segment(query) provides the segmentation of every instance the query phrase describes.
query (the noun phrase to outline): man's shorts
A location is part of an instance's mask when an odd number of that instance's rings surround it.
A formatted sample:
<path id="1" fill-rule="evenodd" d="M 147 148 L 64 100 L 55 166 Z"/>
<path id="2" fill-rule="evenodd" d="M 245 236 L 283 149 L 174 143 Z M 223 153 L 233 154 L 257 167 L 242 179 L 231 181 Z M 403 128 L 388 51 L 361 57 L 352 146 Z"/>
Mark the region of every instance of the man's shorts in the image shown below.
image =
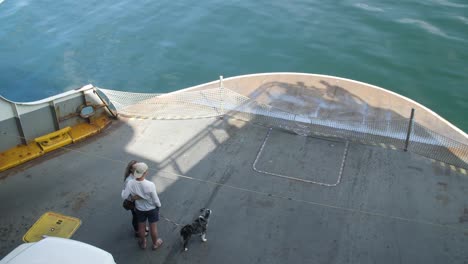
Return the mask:
<path id="1" fill-rule="evenodd" d="M 135 208 L 135 212 L 136 214 L 137 220 L 139 223 L 146 222 L 147 219 L 149 223 L 153 223 L 158 221 L 159 219 L 159 207 L 155 207 L 157 208 L 147 211 L 139 211 L 139 210 Z"/>

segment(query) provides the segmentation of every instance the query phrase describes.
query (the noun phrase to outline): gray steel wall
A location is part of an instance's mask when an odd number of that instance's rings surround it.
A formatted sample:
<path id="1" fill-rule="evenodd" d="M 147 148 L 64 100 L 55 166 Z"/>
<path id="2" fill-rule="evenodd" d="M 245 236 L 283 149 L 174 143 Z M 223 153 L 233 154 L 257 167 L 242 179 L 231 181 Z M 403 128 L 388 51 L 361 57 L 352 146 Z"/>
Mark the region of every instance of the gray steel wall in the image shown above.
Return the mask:
<path id="1" fill-rule="evenodd" d="M 68 98 L 62 101 L 58 100 L 55 103 L 55 109 L 58 119 L 61 120 L 59 124 L 60 129 L 69 126 L 73 126 L 80 123 L 84 121 L 80 116 L 70 117 L 66 117 L 73 113 L 76 113 L 81 105 L 85 104 L 85 100 L 83 94 L 76 94 L 75 97 Z"/>
<path id="2" fill-rule="evenodd" d="M 55 131 L 55 127 L 53 119 L 52 111 L 48 105 L 36 110 L 29 112 L 21 114 L 20 118 L 23 129 L 24 135 L 27 140 L 32 140 L 35 138 Z"/>
<path id="3" fill-rule="evenodd" d="M 0 96 L 0 153 L 20 144 L 31 141 L 35 138 L 55 131 L 62 128 L 75 125 L 84 122 L 88 122 L 88 120 L 82 118 L 77 114 L 80 106 L 87 104 L 98 105 L 102 105 L 102 101 L 93 93 L 94 86 L 88 85 L 79 89 L 66 92 L 40 101 L 29 103 L 16 103 L 8 100 Z M 96 111 L 96 114 L 100 114 L 105 110 L 101 108 Z M 22 137 L 21 128 L 24 134 L 24 140 Z"/>
<path id="4" fill-rule="evenodd" d="M 0 121 L 0 152 L 7 149 L 11 148 L 19 144 L 21 144 L 21 138 L 18 136 L 20 135 L 16 124 L 16 118 L 12 118 L 6 119 L 2 121 Z"/>

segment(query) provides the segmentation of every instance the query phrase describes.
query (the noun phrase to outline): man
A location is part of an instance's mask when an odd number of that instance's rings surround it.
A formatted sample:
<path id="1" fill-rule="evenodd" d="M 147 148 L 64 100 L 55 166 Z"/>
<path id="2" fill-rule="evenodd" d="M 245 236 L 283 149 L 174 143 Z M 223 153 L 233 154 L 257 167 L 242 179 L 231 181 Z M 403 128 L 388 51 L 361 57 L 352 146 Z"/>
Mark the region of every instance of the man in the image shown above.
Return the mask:
<path id="1" fill-rule="evenodd" d="M 163 239 L 158 239 L 157 226 L 157 222 L 159 219 L 159 209 L 161 205 L 158 195 L 156 191 L 156 187 L 154 183 L 145 179 L 148 173 L 148 166 L 144 163 L 140 162 L 133 165 L 134 171 L 133 175 L 136 180 L 131 180 L 126 184 L 125 188 L 122 192 L 122 199 L 126 199 L 131 194 L 135 202 L 135 211 L 138 222 L 138 231 L 139 239 L 138 243 L 141 249 L 145 249 L 147 245 L 145 235 L 146 221 L 149 221 L 150 232 L 153 244 L 151 249 L 155 250 L 161 246 L 163 242 Z"/>

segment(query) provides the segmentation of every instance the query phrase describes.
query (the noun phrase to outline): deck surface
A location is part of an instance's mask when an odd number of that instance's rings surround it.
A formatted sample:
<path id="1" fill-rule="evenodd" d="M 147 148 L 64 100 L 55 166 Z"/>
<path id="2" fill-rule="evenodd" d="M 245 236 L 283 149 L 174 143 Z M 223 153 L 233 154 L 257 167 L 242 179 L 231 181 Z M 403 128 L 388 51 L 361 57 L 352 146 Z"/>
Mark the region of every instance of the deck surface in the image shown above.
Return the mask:
<path id="1" fill-rule="evenodd" d="M 21 238 L 40 216 L 49 210 L 78 218 L 83 222 L 72 238 L 97 246 L 111 253 L 117 263 L 434 263 L 468 263 L 468 176 L 457 170 L 411 153 L 380 147 L 314 137 L 304 137 L 273 129 L 265 143 L 268 128 L 239 121 L 208 118 L 193 120 L 177 121 L 124 119 L 115 122 L 103 133 L 83 142 L 69 146 L 0 174 L 0 259 L 22 242 Z M 146 162 L 151 169 L 149 179 L 155 182 L 162 202 L 161 214 L 175 222 L 185 224 L 191 222 L 200 208 L 207 207 L 213 210 L 206 243 L 193 238 L 188 252 L 182 253 L 178 227 L 163 219 L 158 224 L 160 236 L 166 241 L 159 251 L 139 250 L 131 225 L 131 214 L 121 207 L 120 193 L 123 185 L 123 171 L 126 163 L 132 159 Z M 334 187 L 312 183 L 338 184 Z M 259 151 L 265 141 L 263 151 Z"/>

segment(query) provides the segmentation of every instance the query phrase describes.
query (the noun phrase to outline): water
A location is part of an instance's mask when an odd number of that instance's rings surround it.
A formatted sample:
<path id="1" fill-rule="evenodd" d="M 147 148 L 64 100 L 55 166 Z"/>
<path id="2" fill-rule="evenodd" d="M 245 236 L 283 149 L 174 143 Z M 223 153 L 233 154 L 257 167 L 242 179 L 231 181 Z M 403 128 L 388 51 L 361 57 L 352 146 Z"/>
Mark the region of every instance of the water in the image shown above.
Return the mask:
<path id="1" fill-rule="evenodd" d="M 228 76 L 264 72 L 301 72 L 333 75 L 362 81 L 383 87 L 413 99 L 430 108 L 463 130 L 468 132 L 468 9 L 468 2 L 460 0 L 410 0 L 398 2 L 380 0 L 304 1 L 219 1 L 213 0 L 197 2 L 187 0 L 175 1 L 110 1 L 0 0 L 0 95 L 15 101 L 30 101 L 39 99 L 90 83 L 100 87 L 121 90 L 147 92 L 167 92 L 214 80 L 220 75 Z"/>

